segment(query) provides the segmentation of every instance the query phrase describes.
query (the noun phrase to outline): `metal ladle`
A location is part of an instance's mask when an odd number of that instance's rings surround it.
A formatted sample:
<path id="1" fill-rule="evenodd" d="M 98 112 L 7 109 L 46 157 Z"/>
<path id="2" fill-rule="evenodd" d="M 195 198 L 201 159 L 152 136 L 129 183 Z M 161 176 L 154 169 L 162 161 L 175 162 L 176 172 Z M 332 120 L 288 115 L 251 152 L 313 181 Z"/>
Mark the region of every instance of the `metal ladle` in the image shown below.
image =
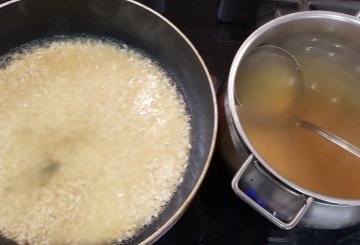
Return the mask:
<path id="1" fill-rule="evenodd" d="M 300 64 L 289 52 L 279 47 L 271 45 L 263 45 L 255 49 L 249 54 L 244 62 L 240 67 L 238 73 L 238 78 L 236 81 L 236 98 L 247 115 L 258 121 L 274 124 L 290 124 L 294 123 L 298 126 L 317 134 L 330 141 L 354 155 L 360 158 L 360 149 L 339 137 L 311 123 L 296 117 L 295 114 L 300 104 L 304 94 L 305 86 L 304 80 Z"/>

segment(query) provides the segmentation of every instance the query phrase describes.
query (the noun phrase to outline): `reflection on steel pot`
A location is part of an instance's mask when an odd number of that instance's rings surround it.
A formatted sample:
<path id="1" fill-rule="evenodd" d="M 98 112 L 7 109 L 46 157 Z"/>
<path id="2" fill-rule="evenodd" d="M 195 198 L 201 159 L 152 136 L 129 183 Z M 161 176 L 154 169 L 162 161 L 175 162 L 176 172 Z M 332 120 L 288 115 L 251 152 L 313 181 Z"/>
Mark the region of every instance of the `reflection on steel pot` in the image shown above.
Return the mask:
<path id="1" fill-rule="evenodd" d="M 17 47 L 35 40 L 46 39 L 61 35 L 70 36 L 93 36 L 99 38 L 107 38 L 127 44 L 142 51 L 159 64 L 174 79 L 176 87 L 183 96 L 191 119 L 191 134 L 192 146 L 189 157 L 189 162 L 184 174 L 182 182 L 172 198 L 161 214 L 133 238 L 120 244 L 147 244 L 155 242 L 163 234 L 177 221 L 189 205 L 204 177 L 209 164 L 214 147 L 217 129 L 217 114 L 216 99 L 210 76 L 204 63 L 198 53 L 188 39 L 172 24 L 162 16 L 150 9 L 132 0 L 27 0 L 12 0 L 0 5 L 0 23 L 4 23 L 0 29 L 0 56 Z"/>
<path id="2" fill-rule="evenodd" d="M 313 123 L 359 146 L 360 136 L 356 127 L 360 122 L 358 110 L 360 103 L 357 94 L 360 88 L 359 79 L 359 69 L 360 59 L 354 55 L 360 52 L 360 44 L 356 35 L 360 30 L 360 20 L 352 16 L 326 11 L 309 11 L 284 16 L 274 20 L 259 28 L 242 44 L 233 61 L 226 90 L 220 99 L 221 118 L 219 144 L 223 156 L 235 174 L 232 183 L 233 190 L 241 198 L 280 228 L 290 229 L 298 225 L 322 229 L 335 229 L 347 227 L 360 223 L 360 203 L 359 180 L 360 162 L 356 157 L 316 135 L 292 126 L 269 125 L 265 122 L 260 123 L 248 117 L 243 111 L 242 104 L 236 99 L 237 80 L 246 79 L 240 72 L 248 54 L 257 47 L 263 45 L 275 45 L 286 49 L 298 60 L 304 73 L 306 91 L 297 116 Z M 277 74 L 282 71 L 270 69 L 269 77 L 275 84 Z M 286 90 L 280 96 L 287 97 Z"/>

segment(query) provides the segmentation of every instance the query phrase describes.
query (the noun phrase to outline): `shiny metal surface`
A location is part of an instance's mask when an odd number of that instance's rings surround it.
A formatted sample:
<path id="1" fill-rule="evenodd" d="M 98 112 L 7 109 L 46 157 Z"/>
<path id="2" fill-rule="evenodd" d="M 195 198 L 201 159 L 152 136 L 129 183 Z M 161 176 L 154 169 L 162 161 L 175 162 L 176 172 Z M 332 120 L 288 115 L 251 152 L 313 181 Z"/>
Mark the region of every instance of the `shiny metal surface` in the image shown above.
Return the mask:
<path id="1" fill-rule="evenodd" d="M 263 207 L 266 205 L 265 200 L 261 202 L 254 200 L 250 197 L 249 193 L 244 192 L 239 186 L 241 179 L 249 165 L 253 162 L 253 155 L 250 155 L 248 158 L 240 168 L 235 175 L 232 181 L 232 187 L 235 193 L 246 202 L 251 206 L 258 210 L 261 214 L 271 221 L 280 228 L 288 230 L 293 228 L 298 225 L 300 221 L 306 212 L 309 208 L 313 200 L 313 197 L 304 197 L 304 202 L 302 206 L 300 206 L 299 210 L 295 213 L 289 221 L 284 221 L 280 219 Z"/>
<path id="2" fill-rule="evenodd" d="M 323 11 L 308 11 L 284 16 L 274 20 L 257 29 L 242 45 L 235 56 L 229 75 L 228 84 L 224 99 L 224 110 L 221 116 L 226 118 L 226 122 L 221 124 L 220 141 L 220 148 L 225 158 L 236 172 L 249 155 L 253 154 L 258 164 L 248 172 L 257 178 L 255 184 L 245 173 L 239 185 L 254 187 L 259 198 L 251 198 L 256 201 L 265 200 L 267 204 L 265 208 L 276 217 L 287 222 L 292 219 L 303 202 L 303 198 L 294 198 L 294 196 L 305 196 L 313 198 L 311 205 L 299 222 L 300 226 L 325 229 L 335 229 L 347 227 L 360 223 L 360 200 L 344 199 L 327 196 L 313 192 L 294 183 L 274 170 L 257 152 L 249 140 L 241 125 L 241 121 L 236 112 L 236 100 L 234 94 L 234 85 L 237 72 L 247 54 L 260 45 L 276 45 L 281 46 L 286 41 L 292 40 L 300 44 L 323 45 L 330 49 L 335 49 L 345 52 L 360 53 L 360 44 L 357 37 L 360 30 L 360 21 L 355 17 L 339 13 Z M 229 142 L 223 136 L 230 135 Z M 354 68 L 359 64 L 359 61 Z"/>
<path id="3" fill-rule="evenodd" d="M 348 142 L 329 132 L 325 130 L 318 127 L 318 126 L 306 121 L 300 120 L 297 122 L 297 126 L 301 127 L 310 131 L 332 142 L 350 153 L 360 158 L 360 149 Z"/>
<path id="4" fill-rule="evenodd" d="M 360 10 L 356 13 L 355 17 L 360 18 Z"/>

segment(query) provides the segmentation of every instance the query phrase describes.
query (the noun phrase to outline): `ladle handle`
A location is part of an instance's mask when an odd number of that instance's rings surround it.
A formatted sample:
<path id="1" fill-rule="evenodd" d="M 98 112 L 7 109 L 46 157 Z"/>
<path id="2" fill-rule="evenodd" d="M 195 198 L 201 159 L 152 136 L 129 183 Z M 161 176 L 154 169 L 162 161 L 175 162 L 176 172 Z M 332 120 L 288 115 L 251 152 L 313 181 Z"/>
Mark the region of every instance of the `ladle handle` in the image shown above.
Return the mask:
<path id="1" fill-rule="evenodd" d="M 323 129 L 322 129 L 315 125 L 309 122 L 301 120 L 297 121 L 297 126 L 301 127 L 321 136 L 326 139 L 330 141 L 359 158 L 360 158 L 360 149 L 348 142 L 329 132 Z"/>

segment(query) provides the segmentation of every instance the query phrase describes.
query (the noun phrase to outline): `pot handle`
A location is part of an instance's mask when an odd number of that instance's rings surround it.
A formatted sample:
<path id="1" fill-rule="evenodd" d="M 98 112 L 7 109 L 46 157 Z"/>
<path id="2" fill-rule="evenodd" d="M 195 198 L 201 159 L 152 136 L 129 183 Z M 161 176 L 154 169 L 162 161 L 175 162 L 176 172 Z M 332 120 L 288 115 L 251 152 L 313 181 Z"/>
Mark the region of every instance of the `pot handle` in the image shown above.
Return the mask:
<path id="1" fill-rule="evenodd" d="M 239 184 L 241 178 L 250 164 L 254 164 L 254 158 L 252 154 L 251 154 L 237 172 L 234 177 L 231 184 L 234 191 L 238 196 L 255 209 L 261 214 L 277 226 L 282 229 L 289 230 L 293 228 L 297 225 L 304 215 L 309 208 L 313 200 L 312 197 L 301 196 L 300 198 L 304 200 L 303 204 L 298 210 L 294 216 L 288 221 L 284 221 L 280 219 L 263 207 L 265 205 L 262 205 L 264 201 L 258 200 L 250 195 L 240 189 Z M 256 171 L 260 172 L 259 170 Z"/>

